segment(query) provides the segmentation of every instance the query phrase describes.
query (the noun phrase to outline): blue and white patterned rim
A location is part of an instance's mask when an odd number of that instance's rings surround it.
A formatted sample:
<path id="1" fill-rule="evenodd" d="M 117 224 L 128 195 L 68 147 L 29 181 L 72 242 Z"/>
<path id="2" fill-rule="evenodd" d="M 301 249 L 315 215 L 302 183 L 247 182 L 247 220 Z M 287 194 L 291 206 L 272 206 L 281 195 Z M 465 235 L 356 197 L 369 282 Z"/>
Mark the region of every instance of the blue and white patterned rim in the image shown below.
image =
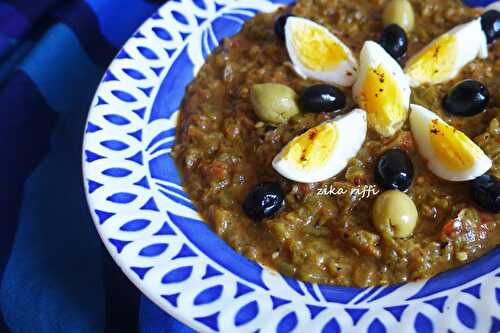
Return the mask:
<path id="1" fill-rule="evenodd" d="M 122 49 L 105 74 L 93 101 L 85 132 L 83 152 L 83 168 L 86 194 L 95 224 L 107 248 L 120 267 L 142 292 L 166 311 L 197 330 L 205 332 L 436 332 L 500 332 L 500 248 L 471 264 L 423 282 L 361 289 L 309 284 L 284 277 L 239 255 L 218 238 L 201 220 L 183 189 L 173 160 L 170 155 L 174 139 L 178 109 L 186 87 L 209 54 L 222 39 L 238 32 L 243 23 L 257 12 L 269 12 L 293 0 L 172 0 L 146 21 Z"/>

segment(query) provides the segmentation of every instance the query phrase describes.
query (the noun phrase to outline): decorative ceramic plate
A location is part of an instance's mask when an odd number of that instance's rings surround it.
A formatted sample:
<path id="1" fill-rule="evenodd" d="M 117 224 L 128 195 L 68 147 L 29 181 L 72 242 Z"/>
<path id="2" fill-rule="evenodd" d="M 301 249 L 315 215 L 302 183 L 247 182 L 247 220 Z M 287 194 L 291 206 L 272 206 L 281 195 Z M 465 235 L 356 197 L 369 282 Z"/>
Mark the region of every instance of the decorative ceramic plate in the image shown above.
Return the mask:
<path id="1" fill-rule="evenodd" d="M 165 311 L 197 330 L 204 332 L 393 332 L 500 332 L 500 248 L 466 266 L 421 282 L 361 289 L 304 283 L 281 275 L 243 257 L 229 247 L 203 223 L 182 187 L 176 167 L 170 153 L 174 140 L 178 110 L 186 86 L 193 78 L 207 56 L 223 38 L 237 33 L 245 21 L 259 12 L 270 12 L 293 0 L 171 0 L 141 26 L 120 52 L 105 74 L 93 101 L 86 128 L 83 151 L 83 166 L 87 198 L 95 224 L 107 248 L 120 267 L 139 289 Z"/>

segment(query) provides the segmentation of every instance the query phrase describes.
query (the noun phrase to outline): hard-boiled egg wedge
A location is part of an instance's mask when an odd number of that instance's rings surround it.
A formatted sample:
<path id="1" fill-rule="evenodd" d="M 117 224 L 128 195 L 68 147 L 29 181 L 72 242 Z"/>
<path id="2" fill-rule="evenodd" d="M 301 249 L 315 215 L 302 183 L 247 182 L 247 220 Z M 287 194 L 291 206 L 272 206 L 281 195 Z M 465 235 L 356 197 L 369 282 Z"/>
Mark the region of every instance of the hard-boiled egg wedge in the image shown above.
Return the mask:
<path id="1" fill-rule="evenodd" d="M 394 135 L 396 131 L 402 127 L 407 118 L 410 101 L 411 92 L 408 80 L 399 64 L 378 44 L 368 40 L 363 46 L 360 57 L 360 68 L 356 82 L 353 88 L 353 96 L 362 109 L 366 110 L 368 117 L 368 123 L 370 127 L 374 129 L 383 136 L 388 137 Z"/>
<path id="2" fill-rule="evenodd" d="M 295 71 L 301 76 L 305 78 L 312 78 L 346 87 L 351 86 L 356 78 L 357 62 L 349 48 L 326 28 L 308 19 L 297 17 L 291 17 L 287 19 L 285 27 L 286 45 L 289 56 L 294 66 Z"/>
<path id="3" fill-rule="evenodd" d="M 482 30 L 481 26 L 480 17 L 470 22 L 457 26 L 448 32 L 435 39 L 428 45 L 408 61 L 405 70 L 406 74 L 410 77 L 412 87 L 416 87 L 426 83 L 435 84 L 447 81 L 454 78 L 464 66 L 479 56 L 484 59 L 488 56 L 487 42 L 486 37 Z"/>
<path id="4" fill-rule="evenodd" d="M 413 136 L 418 146 L 420 153 L 427 161 L 428 168 L 435 174 L 441 178 L 452 181 L 464 181 L 474 179 L 483 174 L 491 168 L 492 162 L 477 145 L 462 132 L 454 128 L 446 123 L 433 112 L 421 106 L 412 104 L 411 106 L 410 123 Z"/>
<path id="5" fill-rule="evenodd" d="M 365 111 L 360 109 L 356 109 L 346 115 L 340 116 L 333 120 L 326 121 L 298 136 L 288 143 L 274 159 L 272 163 L 274 169 L 284 177 L 294 181 L 305 183 L 311 183 L 325 180 L 334 176 L 344 169 L 347 165 L 348 161 L 356 155 L 365 140 L 367 128 L 366 115 Z"/>

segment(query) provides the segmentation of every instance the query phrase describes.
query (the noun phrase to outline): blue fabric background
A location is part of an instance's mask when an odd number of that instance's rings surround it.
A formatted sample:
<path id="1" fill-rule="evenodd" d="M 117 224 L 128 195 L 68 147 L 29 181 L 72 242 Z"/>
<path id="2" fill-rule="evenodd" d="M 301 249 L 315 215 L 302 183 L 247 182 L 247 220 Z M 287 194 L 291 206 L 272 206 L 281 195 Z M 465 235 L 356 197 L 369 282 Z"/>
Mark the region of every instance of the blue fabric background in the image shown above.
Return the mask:
<path id="1" fill-rule="evenodd" d="M 0 0 L 0 185 L 0 209 L 2 216 L 0 223 L 0 332 L 54 333 L 89 332 L 194 332 L 163 312 L 138 292 L 115 265 L 101 244 L 88 212 L 83 192 L 80 160 L 83 128 L 92 96 L 102 74 L 120 47 L 138 26 L 165 1 L 145 0 Z M 487 4 L 493 0 L 466 0 L 468 4 Z"/>
<path id="2" fill-rule="evenodd" d="M 81 148 L 83 128 L 92 96 L 105 69 L 118 50 L 138 26 L 165 1 L 127 0 L 16 0 L 0 1 L 0 159 L 0 182 L 3 186 L 0 196 L 0 209 L 3 213 L 0 231 L 0 332 L 147 332 L 193 332 L 167 315 L 139 293 L 120 271 L 101 245 L 87 208 L 82 185 L 81 166 Z"/>

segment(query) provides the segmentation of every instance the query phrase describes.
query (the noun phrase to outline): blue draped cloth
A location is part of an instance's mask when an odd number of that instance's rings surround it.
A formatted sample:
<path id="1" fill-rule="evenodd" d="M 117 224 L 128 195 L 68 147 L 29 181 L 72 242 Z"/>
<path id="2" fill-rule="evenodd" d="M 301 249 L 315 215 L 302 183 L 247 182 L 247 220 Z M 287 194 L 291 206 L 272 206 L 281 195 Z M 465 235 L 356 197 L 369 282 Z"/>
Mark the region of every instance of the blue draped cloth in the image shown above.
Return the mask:
<path id="1" fill-rule="evenodd" d="M 83 190 L 80 160 L 83 128 L 92 96 L 104 71 L 121 46 L 139 25 L 165 1 L 142 0 L 0 0 L 0 187 L 0 211 L 3 215 L 0 221 L 0 332 L 54 333 L 89 332 L 192 332 L 150 302 L 127 280 L 102 246 L 88 212 Z M 465 3 L 486 4 L 493 0 L 469 0 Z"/>
<path id="2" fill-rule="evenodd" d="M 90 217 L 84 196 L 80 160 L 83 128 L 92 96 L 105 69 L 126 40 L 164 1 L 140 0 L 0 0 L 0 185 L 0 210 L 3 214 L 0 223 L 0 332 L 90 332 L 192 332 L 146 299 L 124 276 L 103 247 Z"/>

